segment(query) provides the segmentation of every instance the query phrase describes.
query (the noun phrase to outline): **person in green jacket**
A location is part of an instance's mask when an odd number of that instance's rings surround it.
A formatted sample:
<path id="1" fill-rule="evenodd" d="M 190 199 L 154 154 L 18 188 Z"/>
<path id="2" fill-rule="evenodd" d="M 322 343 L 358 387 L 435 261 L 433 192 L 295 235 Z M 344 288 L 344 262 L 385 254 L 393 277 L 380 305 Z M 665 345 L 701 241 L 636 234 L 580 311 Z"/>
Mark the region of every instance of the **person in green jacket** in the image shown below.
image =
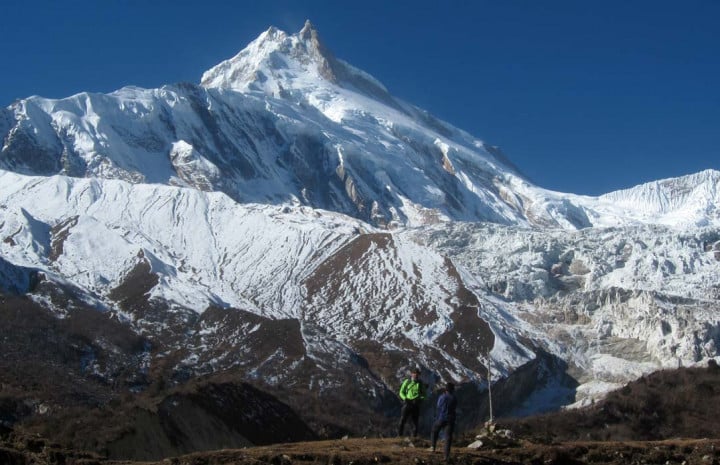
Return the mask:
<path id="1" fill-rule="evenodd" d="M 399 396 L 404 403 L 402 409 L 401 418 L 398 429 L 398 436 L 402 436 L 404 432 L 404 427 L 409 417 L 414 426 L 414 437 L 418 437 L 418 429 L 420 408 L 421 402 L 425 397 L 425 386 L 419 379 L 420 371 L 417 367 L 411 370 L 411 377 L 404 380 L 399 391 Z"/>

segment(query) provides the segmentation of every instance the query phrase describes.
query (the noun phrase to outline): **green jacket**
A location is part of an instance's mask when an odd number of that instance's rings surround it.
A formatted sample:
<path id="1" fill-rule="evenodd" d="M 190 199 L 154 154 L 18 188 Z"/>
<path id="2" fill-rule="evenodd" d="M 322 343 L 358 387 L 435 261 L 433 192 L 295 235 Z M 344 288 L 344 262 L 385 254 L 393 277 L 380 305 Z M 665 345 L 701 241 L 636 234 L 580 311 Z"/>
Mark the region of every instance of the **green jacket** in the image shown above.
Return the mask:
<path id="1" fill-rule="evenodd" d="M 414 381 L 410 378 L 406 378 L 403 382 L 400 388 L 399 393 L 400 398 L 404 401 L 409 400 L 423 400 L 425 397 L 425 387 L 423 383 L 418 380 Z"/>

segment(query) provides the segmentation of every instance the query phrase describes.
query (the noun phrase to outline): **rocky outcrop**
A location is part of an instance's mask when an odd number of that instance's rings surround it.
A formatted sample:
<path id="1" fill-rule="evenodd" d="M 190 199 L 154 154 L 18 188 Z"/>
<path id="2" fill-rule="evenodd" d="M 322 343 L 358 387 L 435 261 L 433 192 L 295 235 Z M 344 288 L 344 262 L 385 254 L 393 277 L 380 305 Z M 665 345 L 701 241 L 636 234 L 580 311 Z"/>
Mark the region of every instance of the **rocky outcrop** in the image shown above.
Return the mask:
<path id="1" fill-rule="evenodd" d="M 247 384 L 224 383 L 201 385 L 192 392 L 183 392 L 167 396 L 151 410 L 135 409 L 129 412 L 130 419 L 127 431 L 105 445 L 108 459 L 155 460 L 191 452 L 222 449 L 236 449 L 247 446 L 316 439 L 316 436 L 294 411 L 270 395 Z"/>

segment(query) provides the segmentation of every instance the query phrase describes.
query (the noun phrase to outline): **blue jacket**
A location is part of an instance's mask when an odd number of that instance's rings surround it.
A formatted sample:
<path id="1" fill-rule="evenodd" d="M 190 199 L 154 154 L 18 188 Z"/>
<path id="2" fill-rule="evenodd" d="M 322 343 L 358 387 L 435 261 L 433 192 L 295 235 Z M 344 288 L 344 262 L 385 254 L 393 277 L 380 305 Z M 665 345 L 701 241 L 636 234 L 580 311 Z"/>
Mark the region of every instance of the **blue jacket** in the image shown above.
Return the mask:
<path id="1" fill-rule="evenodd" d="M 456 411 L 457 401 L 454 395 L 446 391 L 439 398 L 437 402 L 436 411 L 436 419 L 439 421 L 447 421 L 451 423 L 454 423 L 456 416 Z"/>

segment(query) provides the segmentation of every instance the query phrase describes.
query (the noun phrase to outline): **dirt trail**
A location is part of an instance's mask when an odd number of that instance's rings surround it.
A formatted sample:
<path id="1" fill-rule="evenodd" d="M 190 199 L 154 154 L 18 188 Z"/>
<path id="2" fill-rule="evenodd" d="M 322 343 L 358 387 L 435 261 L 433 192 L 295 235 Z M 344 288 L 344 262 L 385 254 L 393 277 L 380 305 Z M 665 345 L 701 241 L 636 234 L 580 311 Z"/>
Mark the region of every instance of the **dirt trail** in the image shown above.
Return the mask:
<path id="1" fill-rule="evenodd" d="M 572 442 L 547 445 L 522 442 L 518 447 L 472 450 L 459 444 L 451 450 L 451 463 L 474 465 L 507 464 L 555 465 L 590 464 L 629 465 L 638 464 L 670 464 L 703 465 L 720 464 L 720 439 L 677 440 L 638 442 Z M 156 462 L 143 462 L 142 465 L 216 465 L 266 464 L 279 465 L 302 464 L 361 465 L 368 464 L 391 464 L 426 465 L 445 463 L 442 453 L 429 451 L 429 441 L 423 439 L 410 441 L 406 439 L 394 438 L 390 439 L 355 439 L 294 443 L 242 449 L 197 453 Z M 139 462 L 104 462 L 109 465 L 141 465 Z"/>

